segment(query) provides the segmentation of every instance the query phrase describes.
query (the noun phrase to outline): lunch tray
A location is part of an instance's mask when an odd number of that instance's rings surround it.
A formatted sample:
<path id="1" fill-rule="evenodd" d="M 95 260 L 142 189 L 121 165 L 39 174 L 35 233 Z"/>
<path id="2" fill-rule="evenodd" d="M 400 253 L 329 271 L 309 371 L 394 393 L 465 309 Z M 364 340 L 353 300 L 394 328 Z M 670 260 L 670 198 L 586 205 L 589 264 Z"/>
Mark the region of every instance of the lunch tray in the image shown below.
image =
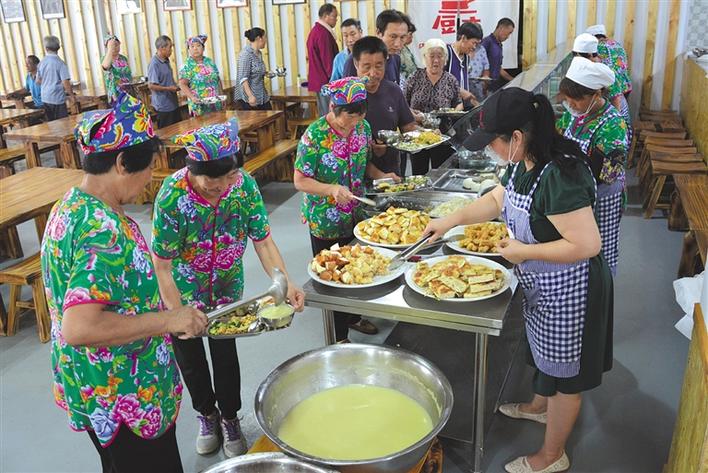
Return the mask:
<path id="1" fill-rule="evenodd" d="M 423 190 L 431 190 L 433 187 L 433 183 L 430 178 L 426 177 L 424 183 L 420 184 L 413 190 L 407 190 L 395 192 L 389 192 L 377 191 L 374 187 L 383 183 L 388 183 L 393 185 L 397 184 L 394 180 L 390 178 L 380 179 L 374 180 L 370 188 L 366 190 L 366 195 L 379 196 L 388 196 L 397 195 L 415 192 Z M 404 183 L 407 181 L 403 181 Z"/>
<path id="2" fill-rule="evenodd" d="M 257 320 L 257 324 L 252 324 L 249 331 L 233 334 L 215 335 L 209 334 L 209 328 L 217 321 L 223 318 L 229 318 L 240 313 L 245 314 L 241 316 L 251 315 L 256 313 L 262 308 L 263 298 L 255 303 L 247 301 L 243 304 L 234 307 L 226 313 L 214 319 L 209 321 L 205 335 L 203 336 L 215 339 L 232 339 L 257 336 L 267 332 L 271 332 L 288 328 L 291 324 L 278 328 L 271 328 L 261 321 Z"/>
<path id="3" fill-rule="evenodd" d="M 396 195 L 385 195 L 377 196 L 375 200 L 377 204 L 375 208 L 369 207 L 363 208 L 364 212 L 367 217 L 372 217 L 384 212 L 390 207 L 405 208 L 411 210 L 416 210 L 427 213 L 431 211 L 440 204 L 459 198 L 460 194 L 456 192 L 444 192 L 432 191 L 413 192 L 403 193 Z"/>
<path id="4" fill-rule="evenodd" d="M 401 142 L 401 141 L 391 145 L 388 145 L 399 151 L 411 154 L 416 154 L 422 151 L 434 148 L 450 140 L 450 136 L 445 135 L 441 135 L 442 140 L 436 143 L 431 144 L 427 145 L 422 145 L 417 148 L 412 150 L 404 148 L 399 147 Z M 418 133 L 415 131 L 410 132 L 406 132 L 403 136 L 409 135 L 412 133 Z"/>

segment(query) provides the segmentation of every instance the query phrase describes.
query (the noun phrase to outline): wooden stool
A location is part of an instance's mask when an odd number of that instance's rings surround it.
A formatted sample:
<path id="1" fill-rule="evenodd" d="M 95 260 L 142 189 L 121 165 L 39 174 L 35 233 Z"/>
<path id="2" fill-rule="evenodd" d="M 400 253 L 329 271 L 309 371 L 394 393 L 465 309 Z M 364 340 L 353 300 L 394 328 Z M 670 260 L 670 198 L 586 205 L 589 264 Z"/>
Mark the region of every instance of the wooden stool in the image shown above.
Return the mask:
<path id="1" fill-rule="evenodd" d="M 645 200 L 644 207 L 645 209 L 644 218 L 647 219 L 651 218 L 656 208 L 669 209 L 669 204 L 660 204 L 659 202 L 667 177 L 674 174 L 705 174 L 707 170 L 705 162 L 676 162 L 656 160 L 651 160 L 651 190 Z"/>
<path id="2" fill-rule="evenodd" d="M 290 139 L 296 140 L 299 139 L 298 133 L 301 127 L 307 128 L 310 124 L 314 122 L 317 118 L 294 118 L 287 120 L 287 124 L 289 128 L 290 135 Z"/>
<path id="3" fill-rule="evenodd" d="M 665 161 L 688 162 L 699 160 L 702 158 L 697 154 L 697 150 L 694 146 L 680 147 L 675 147 L 655 145 L 645 145 L 637 165 L 637 175 L 639 179 L 640 189 L 645 190 L 644 184 L 646 184 L 645 180 L 649 172 L 650 168 L 649 164 L 651 159 Z"/>
<path id="4" fill-rule="evenodd" d="M 19 308 L 34 309 L 36 317 L 39 339 L 43 344 L 50 340 L 50 330 L 51 322 L 49 316 L 41 272 L 40 257 L 39 253 L 0 271 L 0 283 L 10 284 L 10 298 L 8 302 L 6 335 L 11 336 L 16 333 Z M 24 284 L 32 287 L 32 301 L 21 301 L 21 288 Z"/>
<path id="5" fill-rule="evenodd" d="M 642 130 L 636 131 L 636 129 L 632 136 L 632 140 L 628 154 L 627 167 L 633 167 L 638 150 L 641 155 L 643 145 L 647 138 L 655 138 L 679 140 L 686 139 L 686 131 L 662 132 L 647 130 Z"/>

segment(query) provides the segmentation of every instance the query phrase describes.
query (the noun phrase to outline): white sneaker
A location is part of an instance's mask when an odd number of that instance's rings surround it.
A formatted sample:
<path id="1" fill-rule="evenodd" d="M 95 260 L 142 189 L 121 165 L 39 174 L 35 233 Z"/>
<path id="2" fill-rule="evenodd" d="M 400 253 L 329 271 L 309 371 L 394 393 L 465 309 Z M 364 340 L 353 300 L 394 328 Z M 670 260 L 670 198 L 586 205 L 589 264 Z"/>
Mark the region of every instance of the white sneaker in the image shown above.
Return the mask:
<path id="1" fill-rule="evenodd" d="M 196 441 L 196 450 L 198 454 L 203 455 L 209 454 L 217 450 L 220 446 L 219 431 L 217 427 L 219 423 L 220 417 L 219 412 L 215 411 L 212 415 L 206 416 L 198 415 L 197 418 L 199 420 L 200 428 Z"/>
<path id="2" fill-rule="evenodd" d="M 239 419 L 228 420 L 223 418 L 221 420 L 221 429 L 224 441 L 223 446 L 224 454 L 229 458 L 235 457 L 246 453 L 247 449 L 246 441 L 241 430 Z"/>

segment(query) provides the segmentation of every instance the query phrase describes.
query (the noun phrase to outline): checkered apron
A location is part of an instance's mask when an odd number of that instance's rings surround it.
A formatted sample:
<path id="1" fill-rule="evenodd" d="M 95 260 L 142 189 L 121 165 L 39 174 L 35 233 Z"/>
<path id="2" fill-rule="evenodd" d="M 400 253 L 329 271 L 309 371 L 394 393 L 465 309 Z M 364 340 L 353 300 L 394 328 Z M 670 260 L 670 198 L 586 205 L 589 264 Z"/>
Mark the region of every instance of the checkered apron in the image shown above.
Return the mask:
<path id="1" fill-rule="evenodd" d="M 536 366 L 544 373 L 554 377 L 567 378 L 579 374 L 585 311 L 586 313 L 589 283 L 589 261 L 585 259 L 574 263 L 558 263 L 536 260 L 529 260 L 515 266 L 515 273 L 523 290 L 524 297 L 522 305 L 527 337 Z M 519 165 L 514 168 L 506 188 L 502 216 L 517 240 L 527 244 L 538 244 L 531 231 L 530 212 L 534 193 L 544 173 L 548 167 L 548 163 L 543 169 L 534 183 L 528 195 L 517 193 L 514 186 L 514 178 Z"/>
<path id="2" fill-rule="evenodd" d="M 595 213 L 602 242 L 602 253 L 610 268 L 611 272 L 615 276 L 619 257 L 619 245 L 620 223 L 623 211 L 624 176 L 611 184 L 599 183 L 597 187 L 597 200 L 595 208 Z M 572 133 L 572 122 L 564 132 L 564 136 L 578 143 L 582 150 L 589 155 L 592 138 L 596 131 L 612 116 L 608 114 L 589 130 L 591 136 L 587 139 L 576 138 Z"/>

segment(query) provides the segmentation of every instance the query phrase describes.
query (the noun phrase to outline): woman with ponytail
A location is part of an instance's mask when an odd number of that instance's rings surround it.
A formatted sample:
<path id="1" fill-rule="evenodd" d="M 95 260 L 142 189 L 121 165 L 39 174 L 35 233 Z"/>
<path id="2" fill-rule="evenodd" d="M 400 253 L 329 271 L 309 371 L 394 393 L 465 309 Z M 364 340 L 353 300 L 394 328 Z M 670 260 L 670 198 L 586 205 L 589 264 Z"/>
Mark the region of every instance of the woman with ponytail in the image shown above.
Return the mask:
<path id="1" fill-rule="evenodd" d="M 238 84 L 234 93 L 234 101 L 240 110 L 272 110 L 269 94 L 264 85 L 264 78 L 266 74 L 266 68 L 261 51 L 267 44 L 265 31 L 261 28 L 255 27 L 246 31 L 244 35 L 248 41 L 241 51 L 238 60 L 237 80 Z"/>
<path id="2" fill-rule="evenodd" d="M 503 184 L 454 214 L 431 222 L 428 229 L 436 240 L 454 226 L 485 222 L 501 215 L 514 236 L 500 242 L 495 250 L 512 263 L 524 295 L 523 310 L 528 346 L 528 362 L 535 370 L 532 385 L 534 396 L 532 402 L 501 405 L 499 411 L 510 417 L 535 421 L 546 425 L 544 442 L 540 450 L 531 455 L 519 457 L 505 466 L 507 472 L 522 473 L 566 471 L 571 465 L 564 448 L 580 410 L 581 392 L 600 386 L 603 373 L 612 367 L 612 278 L 607 264 L 600 255 L 601 241 L 593 211 L 596 195 L 595 182 L 584 155 L 574 142 L 561 136 L 555 129 L 553 111 L 547 98 L 518 88 L 508 88 L 495 93 L 485 103 L 480 114 L 480 127 L 464 143 L 471 150 L 485 149 L 502 165 L 508 165 Z"/>

